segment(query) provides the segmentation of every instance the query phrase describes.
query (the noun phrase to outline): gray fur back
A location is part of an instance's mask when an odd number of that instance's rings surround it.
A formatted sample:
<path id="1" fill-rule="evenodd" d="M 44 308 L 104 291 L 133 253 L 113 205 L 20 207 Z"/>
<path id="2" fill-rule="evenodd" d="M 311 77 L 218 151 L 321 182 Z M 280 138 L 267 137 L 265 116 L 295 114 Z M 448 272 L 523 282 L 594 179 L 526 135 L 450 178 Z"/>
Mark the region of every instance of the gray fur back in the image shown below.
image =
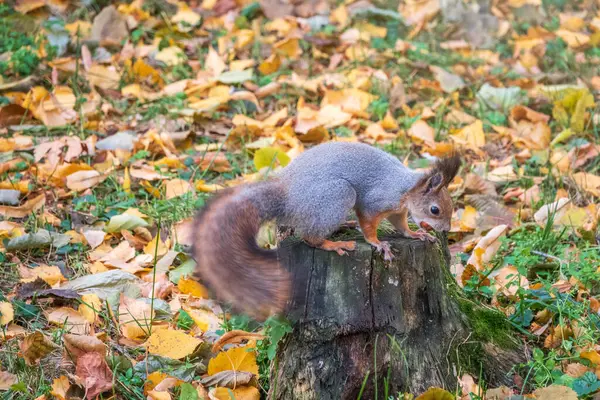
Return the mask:
<path id="1" fill-rule="evenodd" d="M 316 146 L 302 154 L 278 174 L 278 179 L 288 191 L 285 202 L 285 211 L 280 219 L 297 227 L 309 234 L 313 232 L 319 235 L 325 234 L 345 221 L 339 216 L 346 214 L 355 207 L 365 213 L 376 213 L 397 208 L 403 195 L 414 186 L 422 175 L 407 168 L 398 160 L 389 154 L 366 144 L 356 143 L 332 142 Z"/>

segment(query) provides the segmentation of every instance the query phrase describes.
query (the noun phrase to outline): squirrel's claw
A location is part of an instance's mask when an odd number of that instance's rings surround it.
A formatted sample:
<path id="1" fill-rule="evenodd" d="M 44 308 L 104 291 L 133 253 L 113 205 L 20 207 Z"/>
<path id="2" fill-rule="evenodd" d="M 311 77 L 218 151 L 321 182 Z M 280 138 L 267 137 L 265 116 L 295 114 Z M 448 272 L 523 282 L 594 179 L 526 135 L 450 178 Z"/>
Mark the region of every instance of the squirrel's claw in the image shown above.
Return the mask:
<path id="1" fill-rule="evenodd" d="M 413 237 L 422 241 L 428 241 L 433 243 L 437 241 L 436 237 L 428 233 L 424 230 L 420 229 L 419 231 L 415 232 Z"/>
<path id="2" fill-rule="evenodd" d="M 379 252 L 383 254 L 385 262 L 386 261 L 391 261 L 395 258 L 391 250 L 390 246 L 388 242 L 380 242 L 377 244 L 372 245 L 379 251 Z"/>

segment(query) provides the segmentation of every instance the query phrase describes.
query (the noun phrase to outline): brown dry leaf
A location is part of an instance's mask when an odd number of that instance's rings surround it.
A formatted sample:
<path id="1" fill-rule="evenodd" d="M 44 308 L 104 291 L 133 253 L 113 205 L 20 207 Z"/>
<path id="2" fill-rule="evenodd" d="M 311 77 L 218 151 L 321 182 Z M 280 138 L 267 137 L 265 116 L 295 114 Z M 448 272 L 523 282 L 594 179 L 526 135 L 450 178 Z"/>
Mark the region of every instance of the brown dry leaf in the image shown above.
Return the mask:
<path id="1" fill-rule="evenodd" d="M 224 334 L 214 343 L 211 352 L 216 353 L 222 349 L 225 345 L 232 344 L 239 344 L 245 340 L 261 340 L 265 338 L 263 334 L 247 332 L 240 330 L 233 330 Z"/>
<path id="2" fill-rule="evenodd" d="M 529 282 L 525 276 L 520 275 L 516 267 L 509 265 L 498 270 L 489 276 L 494 277 L 496 288 L 510 298 L 515 296 L 519 288 L 525 289 L 529 289 Z"/>
<path id="3" fill-rule="evenodd" d="M 434 129 L 430 126 L 426 122 L 422 120 L 418 120 L 412 125 L 408 131 L 408 135 L 414 139 L 418 141 L 422 142 L 426 145 L 432 147 L 435 145 L 435 133 Z"/>
<path id="4" fill-rule="evenodd" d="M 104 242 L 104 238 L 106 237 L 106 233 L 104 231 L 98 230 L 90 230 L 92 229 L 83 231 L 83 235 L 85 238 L 88 244 L 91 248 L 92 250 L 96 248 Z"/>
<path id="5" fill-rule="evenodd" d="M 529 121 L 533 123 L 541 122 L 548 123 L 550 119 L 548 115 L 535 111 L 528 107 L 520 105 L 517 105 L 512 109 L 510 114 L 511 118 L 518 122 L 524 119 Z"/>
<path id="6" fill-rule="evenodd" d="M 0 371 L 0 391 L 8 390 L 10 389 L 12 385 L 16 384 L 18 379 L 17 376 L 9 372 L 5 371 Z"/>
<path id="7" fill-rule="evenodd" d="M 98 260 L 109 264 L 114 261 L 120 261 L 127 262 L 135 257 L 135 249 L 129 245 L 128 241 L 122 241 L 118 246 L 113 249 L 108 253 Z"/>
<path id="8" fill-rule="evenodd" d="M 96 352 L 102 355 L 106 355 L 107 351 L 107 348 L 105 344 L 95 336 L 66 334 L 63 337 L 65 348 L 74 361 L 76 361 L 84 354 L 92 352 Z"/>
<path id="9" fill-rule="evenodd" d="M 168 177 L 156 171 L 153 167 L 147 166 L 143 166 L 140 168 L 131 168 L 129 172 L 132 178 L 140 179 L 150 181 L 161 179 L 168 179 Z"/>
<path id="10" fill-rule="evenodd" d="M 185 194 L 193 191 L 193 188 L 189 181 L 177 178 L 166 181 L 165 186 L 166 184 L 166 198 L 169 199 L 175 198 L 181 196 Z"/>
<path id="11" fill-rule="evenodd" d="M 24 218 L 43 207 L 45 205 L 46 199 L 45 194 L 41 194 L 31 199 L 26 201 L 23 205 L 15 207 L 11 206 L 0 206 L 0 215 L 7 218 Z"/>
<path id="12" fill-rule="evenodd" d="M 32 282 L 39 278 L 43 280 L 51 286 L 61 282 L 67 281 L 66 280 L 61 271 L 57 266 L 53 266 L 41 265 L 34 268 L 28 268 L 22 265 L 19 267 L 19 271 L 21 278 L 21 282 L 27 283 L 28 282 Z"/>
<path id="13" fill-rule="evenodd" d="M 552 203 L 544 205 L 534 214 L 534 219 L 539 226 L 545 227 L 550 217 L 552 217 L 552 219 L 555 224 L 559 222 L 563 217 L 566 211 L 567 211 L 566 207 L 571 201 L 567 198 L 560 198 L 560 199 Z"/>
<path id="14" fill-rule="evenodd" d="M 44 311 L 49 323 L 62 326 L 65 331 L 77 334 L 84 335 L 90 333 L 90 324 L 81 314 L 72 308 L 68 307 L 57 308 Z"/>
<path id="15" fill-rule="evenodd" d="M 566 374 L 574 378 L 578 378 L 583 375 L 588 371 L 589 371 L 589 368 L 579 363 L 570 363 L 566 366 L 565 370 Z"/>
<path id="16" fill-rule="evenodd" d="M 155 329 L 145 344 L 150 353 L 174 359 L 181 359 L 188 356 L 193 353 L 202 342 L 202 341 L 188 334 L 183 331 L 171 329 Z"/>
<path id="17" fill-rule="evenodd" d="M 13 323 L 12 323 L 5 327 L 1 330 L 0 331 L 0 339 L 6 340 L 14 338 L 20 336 L 25 336 L 27 332 L 26 332 L 24 328 L 20 326 Z"/>
<path id="18" fill-rule="evenodd" d="M 483 390 L 475 382 L 474 378 L 470 374 L 465 374 L 457 380 L 459 384 L 460 384 L 463 396 L 470 398 L 472 394 L 480 397 L 483 395 Z"/>
<path id="19" fill-rule="evenodd" d="M 521 121 L 511 124 L 513 128 L 511 131 L 511 135 L 516 143 L 523 145 L 529 149 L 534 150 L 544 150 L 550 145 L 551 137 L 551 132 L 550 128 L 546 122 L 539 122 L 533 123 L 522 119 Z"/>
<path id="20" fill-rule="evenodd" d="M 227 67 L 227 66 L 219 54 L 215 51 L 212 45 L 209 49 L 207 56 L 205 60 L 205 66 L 206 70 L 211 72 L 214 77 L 219 76 Z"/>
<path id="21" fill-rule="evenodd" d="M 79 171 L 69 175 L 66 178 L 66 186 L 71 190 L 78 191 L 82 191 L 90 188 L 104 181 L 108 176 L 101 174 L 95 170 L 91 170 L 85 171 Z"/>
<path id="22" fill-rule="evenodd" d="M 492 182 L 497 183 L 505 183 L 514 181 L 518 178 L 514 170 L 514 166 L 509 164 L 504 166 L 498 167 L 494 169 L 487 174 L 486 179 Z"/>
<path id="23" fill-rule="evenodd" d="M 37 331 L 27 336 L 26 336 L 20 344 L 20 353 L 26 361 L 26 364 L 31 366 L 36 365 L 39 361 L 41 359 L 55 350 L 60 348 L 49 339 L 40 331 Z"/>
<path id="24" fill-rule="evenodd" d="M 58 400 L 67 400 L 67 393 L 71 385 L 70 384 L 69 379 L 63 375 L 58 378 L 55 378 L 51 386 L 52 389 L 50 393 Z"/>
<path id="25" fill-rule="evenodd" d="M 588 173 L 582 172 L 578 172 L 573 175 L 573 179 L 582 189 L 596 197 L 600 198 L 600 176 L 595 175 Z"/>
<path id="26" fill-rule="evenodd" d="M 118 319 L 123 336 L 131 340 L 135 340 L 145 336 L 150 332 L 150 326 L 151 322 L 154 317 L 154 313 L 151 307 L 150 303 L 144 302 L 138 299 L 132 299 L 121 294 Z"/>
<path id="27" fill-rule="evenodd" d="M 590 35 L 580 32 L 574 32 L 569 30 L 563 29 L 559 29 L 554 33 L 562 39 L 567 43 L 569 47 L 577 49 L 586 45 L 590 42 Z"/>
<path id="28" fill-rule="evenodd" d="M 107 364 L 103 355 L 96 352 L 84 353 L 78 360 L 76 366 L 76 375 L 83 380 L 87 394 L 86 398 L 89 400 L 95 399 L 100 394 L 113 388 L 113 376 L 111 370 Z"/>
<path id="29" fill-rule="evenodd" d="M 535 395 L 537 400 L 558 400 L 556 399 L 565 400 L 577 400 L 578 398 L 577 393 L 572 389 L 568 387 L 559 385 L 553 385 L 543 388 L 536 389 L 533 394 Z"/>

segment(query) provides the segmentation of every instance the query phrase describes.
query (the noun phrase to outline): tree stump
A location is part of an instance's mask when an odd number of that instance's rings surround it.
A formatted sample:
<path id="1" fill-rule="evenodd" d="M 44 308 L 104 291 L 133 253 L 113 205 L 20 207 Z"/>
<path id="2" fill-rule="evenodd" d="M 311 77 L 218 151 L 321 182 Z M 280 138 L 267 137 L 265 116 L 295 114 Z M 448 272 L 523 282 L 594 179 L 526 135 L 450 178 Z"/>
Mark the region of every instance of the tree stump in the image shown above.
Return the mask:
<path id="1" fill-rule="evenodd" d="M 448 270 L 449 254 L 445 238 L 443 245 L 387 236 L 396 257 L 391 264 L 385 265 L 382 257 L 361 239 L 357 238 L 357 249 L 345 256 L 312 248 L 293 237 L 282 242 L 278 251 L 281 263 L 291 272 L 294 283 L 287 316 L 293 323 L 293 331 L 281 343 L 272 371 L 270 399 L 356 399 L 362 389 L 362 399 L 384 399 L 399 392 L 420 393 L 433 386 L 454 390 L 457 385 L 457 377 L 465 373 L 483 377 L 488 385 L 512 384 L 512 376 L 507 374 L 514 365 L 524 360 L 524 352 L 504 315 L 466 300 Z"/>

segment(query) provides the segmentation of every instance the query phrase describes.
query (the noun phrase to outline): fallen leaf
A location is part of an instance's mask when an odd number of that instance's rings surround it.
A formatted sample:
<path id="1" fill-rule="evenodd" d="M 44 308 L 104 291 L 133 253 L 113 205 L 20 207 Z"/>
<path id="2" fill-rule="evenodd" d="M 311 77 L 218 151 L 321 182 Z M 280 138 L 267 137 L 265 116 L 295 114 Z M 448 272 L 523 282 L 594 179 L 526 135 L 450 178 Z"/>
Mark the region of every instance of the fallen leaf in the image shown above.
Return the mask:
<path id="1" fill-rule="evenodd" d="M 145 344 L 150 353 L 174 359 L 181 359 L 192 354 L 202 341 L 188 334 L 183 331 L 170 329 L 155 329 Z"/>
<path id="2" fill-rule="evenodd" d="M 66 349 L 70 357 L 76 362 L 82 356 L 88 353 L 95 352 L 104 356 L 107 352 L 107 346 L 95 336 L 68 334 L 64 334 L 63 339 Z"/>
<path id="3" fill-rule="evenodd" d="M 418 396 L 415 400 L 454 400 L 454 396 L 449 392 L 443 389 L 439 388 L 430 388 L 425 392 Z"/>
<path id="4" fill-rule="evenodd" d="M 582 189 L 596 197 L 600 197 L 600 176 L 595 175 L 588 173 L 582 172 L 578 172 L 573 175 L 574 180 Z"/>
<path id="5" fill-rule="evenodd" d="M 113 374 L 106 362 L 104 356 L 99 353 L 92 352 L 83 354 L 78 360 L 76 366 L 76 375 L 83 380 L 86 391 L 86 398 L 89 400 L 95 399 L 100 394 L 113 388 Z"/>
<path id="6" fill-rule="evenodd" d="M 17 376 L 9 372 L 5 371 L 0 371 L 0 390 L 4 391 L 6 390 L 10 390 L 12 385 L 16 384 L 18 379 Z"/>
<path id="7" fill-rule="evenodd" d="M 108 224 L 105 229 L 106 232 L 109 233 L 119 232 L 123 230 L 134 230 L 135 228 L 148 226 L 148 223 L 138 216 L 126 213 L 125 213 L 111 217 Z"/>
<path id="8" fill-rule="evenodd" d="M 0 326 L 4 327 L 5 326 L 9 324 L 14 318 L 14 310 L 12 304 L 8 302 L 4 301 L 0 302 Z"/>
<path id="9" fill-rule="evenodd" d="M 494 278 L 495 283 L 497 290 L 509 297 L 514 297 L 516 294 L 519 288 L 525 289 L 529 289 L 529 282 L 526 277 L 520 275 L 516 267 L 510 265 L 497 270 L 489 276 Z"/>
<path id="10" fill-rule="evenodd" d="M 256 150 L 254 157 L 254 164 L 257 170 L 261 170 L 261 169 L 266 167 L 270 168 L 274 168 L 278 166 L 285 167 L 290 161 L 290 159 L 285 152 L 273 147 L 266 147 Z"/>
<path id="11" fill-rule="evenodd" d="M 228 388 L 232 389 L 240 386 L 247 385 L 254 381 L 256 378 L 252 373 L 241 371 L 223 371 L 215 374 L 211 376 L 207 376 L 201 380 L 201 384 L 206 387 L 219 387 Z"/>
<path id="12" fill-rule="evenodd" d="M 490 230 L 478 243 L 477 243 L 466 265 L 473 265 L 479 272 L 485 268 L 485 264 L 489 263 L 498 250 L 501 244 L 500 238 L 505 235 L 508 229 L 508 225 L 500 225 Z"/>
<path id="13" fill-rule="evenodd" d="M 414 139 L 422 142 L 428 146 L 435 146 L 435 133 L 434 129 L 430 126 L 426 122 L 422 120 L 418 120 L 412 125 L 408 131 L 408 135 Z"/>
<path id="14" fill-rule="evenodd" d="M 24 266 L 19 269 L 20 274 L 21 278 L 21 282 L 32 282 L 39 278 L 46 282 L 48 285 L 52 286 L 60 282 L 67 281 L 58 267 L 54 266 L 41 265 L 34 268 L 28 268 Z"/>
<path id="15" fill-rule="evenodd" d="M 103 303 L 97 295 L 93 294 L 86 294 L 81 296 L 81 303 L 78 308 L 79 313 L 91 324 L 94 324 L 99 321 L 99 314 L 102 309 Z"/>
<path id="16" fill-rule="evenodd" d="M 195 280 L 182 277 L 178 281 L 177 285 L 181 293 L 190 295 L 197 298 L 208 298 L 208 291 L 205 287 Z M 173 279 L 173 276 L 170 277 Z"/>
<path id="17" fill-rule="evenodd" d="M 63 375 L 58 378 L 55 378 L 51 386 L 52 389 L 50 393 L 58 400 L 67 400 L 67 393 L 71 385 L 68 378 Z"/>
<path id="18" fill-rule="evenodd" d="M 533 394 L 535 395 L 537 400 L 555 400 L 559 399 L 564 400 L 577 400 L 578 398 L 577 393 L 572 389 L 566 386 L 558 385 L 554 384 L 543 388 L 539 388 L 535 390 Z"/>
<path id="19" fill-rule="evenodd" d="M 245 340 L 262 340 L 266 337 L 264 335 L 257 333 L 246 332 L 241 330 L 232 330 L 224 334 L 214 343 L 211 352 L 216 353 L 222 349 L 225 345 L 232 344 L 239 344 Z"/>
<path id="20" fill-rule="evenodd" d="M 20 353 L 25 360 L 26 364 L 31 366 L 36 365 L 39 361 L 41 359 L 55 350 L 60 348 L 50 340 L 40 331 L 37 331 L 27 336 L 26 336 L 20 344 Z"/>
<path id="21" fill-rule="evenodd" d="M 471 124 L 459 130 L 455 133 L 450 136 L 452 140 L 458 144 L 465 146 L 472 149 L 478 149 L 484 146 L 486 142 L 484 133 L 483 129 L 483 125 L 482 121 L 478 120 Z"/>
<path id="22" fill-rule="evenodd" d="M 22 205 L 17 207 L 7 206 L 0 206 L 0 215 L 9 218 L 25 218 L 30 214 L 40 209 L 45 205 L 46 199 L 45 194 L 41 194 L 27 201 Z"/>
<path id="23" fill-rule="evenodd" d="M 98 230 L 90 230 L 92 229 L 83 231 L 83 235 L 91 248 L 92 249 L 94 249 L 104 242 L 104 238 L 106 237 L 106 233 L 102 231 Z"/>
<path id="24" fill-rule="evenodd" d="M 561 220 L 563 216 L 566 211 L 566 207 L 571 201 L 567 198 L 560 198 L 560 199 L 552 203 L 544 205 L 534 214 L 534 219 L 539 226 L 545 227 L 551 217 L 554 224 Z"/>
<path id="25" fill-rule="evenodd" d="M 148 335 L 150 331 L 150 326 L 151 322 L 154 317 L 154 311 L 149 303 L 144 302 L 138 299 L 132 299 L 123 295 L 121 295 L 118 318 L 122 333 L 127 339 L 135 340 Z"/>
<path id="26" fill-rule="evenodd" d="M 88 171 L 79 171 L 67 176 L 66 182 L 67 187 L 71 190 L 78 191 L 82 191 L 91 188 L 104 181 L 108 177 L 94 170 Z"/>
<path id="27" fill-rule="evenodd" d="M 462 78 L 459 76 L 449 72 L 442 68 L 437 66 L 429 66 L 429 68 L 434 74 L 436 79 L 440 84 L 442 90 L 447 93 L 451 93 L 457 90 L 463 89 L 466 85 Z"/>
<path id="28" fill-rule="evenodd" d="M 89 333 L 90 329 L 89 322 L 77 311 L 69 307 L 60 307 L 45 312 L 48 322 L 62 327 L 67 332 L 84 335 Z"/>
<path id="29" fill-rule="evenodd" d="M 193 192 L 193 188 L 191 184 L 187 181 L 182 179 L 172 179 L 166 182 L 166 199 L 170 199 L 178 197 L 190 192 Z"/>
<path id="30" fill-rule="evenodd" d="M 219 400 L 260 400 L 260 394 L 259 390 L 255 387 L 251 386 L 242 386 L 235 389 L 224 388 L 220 387 L 214 389 L 211 394 L 215 398 Z"/>
<path id="31" fill-rule="evenodd" d="M 208 374 L 213 375 L 219 372 L 230 370 L 239 371 L 244 371 L 249 372 L 255 375 L 258 375 L 258 367 L 256 363 L 256 354 L 254 350 L 247 347 L 238 347 L 236 348 L 231 348 L 225 352 L 221 352 L 215 357 L 211 359 L 208 364 Z"/>

